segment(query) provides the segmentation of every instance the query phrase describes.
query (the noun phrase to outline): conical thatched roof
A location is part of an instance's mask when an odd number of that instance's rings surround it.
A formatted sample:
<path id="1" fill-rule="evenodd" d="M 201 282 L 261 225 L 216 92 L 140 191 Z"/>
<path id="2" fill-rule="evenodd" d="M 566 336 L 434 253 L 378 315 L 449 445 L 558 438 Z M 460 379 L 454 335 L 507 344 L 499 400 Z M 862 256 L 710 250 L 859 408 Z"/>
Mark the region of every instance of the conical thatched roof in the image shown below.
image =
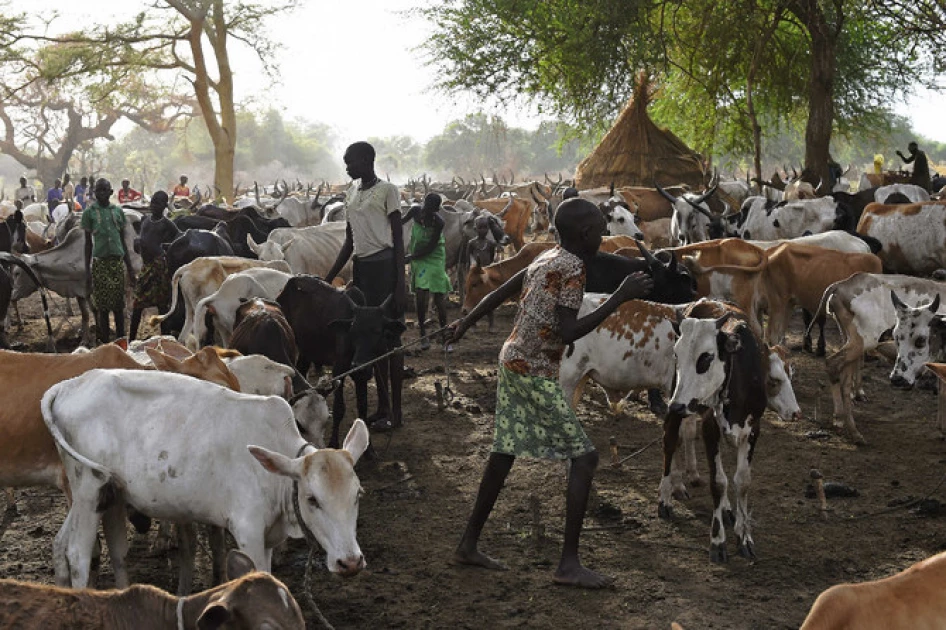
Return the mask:
<path id="1" fill-rule="evenodd" d="M 585 189 L 606 186 L 652 186 L 655 180 L 663 186 L 681 184 L 697 187 L 702 186 L 703 178 L 699 156 L 672 132 L 658 128 L 646 112 L 649 99 L 649 81 L 642 75 L 631 99 L 600 143 L 578 166 L 576 174 L 576 188 Z"/>

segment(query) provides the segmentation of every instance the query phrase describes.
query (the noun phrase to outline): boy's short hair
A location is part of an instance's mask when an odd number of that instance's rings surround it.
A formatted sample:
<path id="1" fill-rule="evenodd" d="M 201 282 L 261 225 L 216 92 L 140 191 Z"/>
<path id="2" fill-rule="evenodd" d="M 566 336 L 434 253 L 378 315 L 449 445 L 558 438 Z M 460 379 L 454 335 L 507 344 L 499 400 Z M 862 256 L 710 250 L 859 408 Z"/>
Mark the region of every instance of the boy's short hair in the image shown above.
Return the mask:
<path id="1" fill-rule="evenodd" d="M 587 200 L 579 197 L 575 197 L 566 200 L 561 203 L 558 208 L 555 215 L 555 227 L 559 234 L 564 238 L 568 238 L 574 236 L 577 230 L 583 226 L 588 217 L 594 213 L 600 213 L 600 211 L 594 204 Z"/>
<path id="2" fill-rule="evenodd" d="M 424 199 L 423 205 L 424 209 L 440 210 L 442 203 L 442 197 L 437 193 L 428 193 Z"/>
<path id="3" fill-rule="evenodd" d="M 376 155 L 375 149 L 370 143 L 363 141 L 359 141 L 351 144 L 346 150 L 346 154 L 366 157 L 372 162 L 374 162 Z"/>
<path id="4" fill-rule="evenodd" d="M 474 225 L 477 228 L 484 227 L 488 228 L 489 224 L 489 217 L 482 215 L 475 218 Z"/>

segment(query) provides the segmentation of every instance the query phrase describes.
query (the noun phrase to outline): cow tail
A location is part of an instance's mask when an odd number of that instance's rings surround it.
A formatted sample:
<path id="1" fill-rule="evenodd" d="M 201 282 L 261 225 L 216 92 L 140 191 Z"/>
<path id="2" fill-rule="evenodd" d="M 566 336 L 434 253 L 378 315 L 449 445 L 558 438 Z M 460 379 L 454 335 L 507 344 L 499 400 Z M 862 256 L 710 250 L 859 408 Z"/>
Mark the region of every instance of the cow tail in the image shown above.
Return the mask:
<path id="1" fill-rule="evenodd" d="M 58 448 L 90 470 L 92 475 L 104 481 L 100 488 L 96 510 L 102 512 L 112 505 L 121 493 L 121 489 L 108 469 L 90 460 L 76 451 L 69 443 L 56 423 L 55 414 L 53 407 L 61 387 L 57 384 L 48 389 L 41 399 L 41 408 L 43 419 Z"/>
<path id="2" fill-rule="evenodd" d="M 838 283 L 834 283 L 827 288 L 823 294 L 817 310 L 813 315 L 811 322 L 806 331 L 806 335 L 810 335 L 817 321 L 823 316 L 829 315 L 828 304 L 829 300 L 835 293 Z"/>
<path id="3" fill-rule="evenodd" d="M 49 311 L 47 289 L 40 280 L 35 272 L 28 263 L 20 258 L 3 251 L 0 255 L 0 260 L 13 264 L 21 268 L 37 286 L 39 291 L 43 308 L 43 316 L 46 324 L 47 332 L 47 349 L 50 353 L 56 351 L 54 336 L 49 316 Z"/>
<path id="4" fill-rule="evenodd" d="M 167 313 L 160 315 L 150 317 L 148 321 L 151 326 L 156 326 L 169 317 L 175 310 L 178 299 L 178 288 L 184 267 L 180 267 L 173 275 L 171 284 L 172 300 L 171 304 Z"/>

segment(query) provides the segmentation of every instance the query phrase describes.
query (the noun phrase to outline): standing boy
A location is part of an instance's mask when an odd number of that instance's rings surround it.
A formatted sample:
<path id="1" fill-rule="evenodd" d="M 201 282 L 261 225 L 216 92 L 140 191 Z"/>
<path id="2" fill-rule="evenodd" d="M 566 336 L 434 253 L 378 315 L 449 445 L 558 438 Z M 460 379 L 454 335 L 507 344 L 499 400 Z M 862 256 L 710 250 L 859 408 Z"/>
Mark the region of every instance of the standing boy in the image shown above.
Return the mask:
<path id="1" fill-rule="evenodd" d="M 566 522 L 561 560 L 553 578 L 556 583 L 589 588 L 609 586 L 611 579 L 580 565 L 578 543 L 598 455 L 566 399 L 557 378 L 564 347 L 592 331 L 624 301 L 646 295 L 654 285 L 648 275 L 638 272 L 626 278 L 615 293 L 594 311 L 578 319 L 584 291 L 586 267 L 598 251 L 607 225 L 600 211 L 588 200 L 574 199 L 561 203 L 554 219 L 562 245 L 540 255 L 527 269 L 523 270 L 485 298 L 467 317 L 456 323 L 452 341 L 456 343 L 474 322 L 522 290 L 513 330 L 501 350 L 493 445 L 472 514 L 454 556 L 455 562 L 504 571 L 506 567 L 477 549 L 481 533 L 516 456 L 571 460 L 566 506 Z"/>
<path id="2" fill-rule="evenodd" d="M 81 226 L 86 232 L 85 253 L 84 257 L 88 292 L 91 296 L 96 318 L 97 336 L 101 343 L 109 342 L 109 312 L 113 313 L 116 327 L 116 335 L 120 338 L 125 336 L 124 308 L 125 290 L 125 269 L 134 285 L 135 277 L 129 254 L 123 243 L 124 212 L 120 207 L 111 203 L 112 187 L 107 179 L 102 178 L 97 181 L 94 188 L 95 203 L 82 213 Z"/>
<path id="3" fill-rule="evenodd" d="M 168 207 L 169 197 L 165 191 L 157 191 L 151 198 L 149 207 L 151 214 L 144 217 L 141 223 L 140 236 L 136 241 L 136 249 L 142 257 L 142 266 L 135 287 L 129 339 L 136 339 L 143 311 L 147 307 L 157 307 L 160 313 L 168 312 L 171 300 L 171 278 L 165 251 L 162 245 L 172 241 L 182 234 L 175 224 L 165 216 L 165 211 Z"/>
<path id="4" fill-rule="evenodd" d="M 476 218 L 474 224 L 477 236 L 467 241 L 463 258 L 466 264 L 461 269 L 461 281 L 465 281 L 465 275 L 471 266 L 485 267 L 493 263 L 499 246 L 495 240 L 489 240 L 489 220 L 487 216 L 481 215 Z M 493 312 L 491 311 L 487 314 L 489 334 L 494 332 L 494 319 Z"/>

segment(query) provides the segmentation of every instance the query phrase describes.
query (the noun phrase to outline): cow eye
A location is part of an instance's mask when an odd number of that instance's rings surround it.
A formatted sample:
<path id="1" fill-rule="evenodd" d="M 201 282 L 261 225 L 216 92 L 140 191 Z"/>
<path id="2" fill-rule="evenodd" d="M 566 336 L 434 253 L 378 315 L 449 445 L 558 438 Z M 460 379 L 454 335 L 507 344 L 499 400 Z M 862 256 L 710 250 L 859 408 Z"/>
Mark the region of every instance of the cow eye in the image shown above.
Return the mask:
<path id="1" fill-rule="evenodd" d="M 618 219 L 618 222 L 623 224 L 624 222 L 625 224 L 625 219 L 626 218 L 622 217 Z"/>
<path id="2" fill-rule="evenodd" d="M 698 374 L 702 374 L 706 372 L 709 368 L 712 362 L 715 357 L 715 355 L 711 353 L 702 353 L 699 357 L 696 363 L 696 370 Z"/>
<path id="3" fill-rule="evenodd" d="M 918 337 L 915 341 L 915 347 L 919 349 L 924 348 L 927 342 L 927 341 L 926 337 Z"/>
<path id="4" fill-rule="evenodd" d="M 320 509 L 320 505 L 318 501 L 314 496 L 311 495 L 307 497 L 307 501 L 309 505 L 313 507 L 315 509 Z"/>

